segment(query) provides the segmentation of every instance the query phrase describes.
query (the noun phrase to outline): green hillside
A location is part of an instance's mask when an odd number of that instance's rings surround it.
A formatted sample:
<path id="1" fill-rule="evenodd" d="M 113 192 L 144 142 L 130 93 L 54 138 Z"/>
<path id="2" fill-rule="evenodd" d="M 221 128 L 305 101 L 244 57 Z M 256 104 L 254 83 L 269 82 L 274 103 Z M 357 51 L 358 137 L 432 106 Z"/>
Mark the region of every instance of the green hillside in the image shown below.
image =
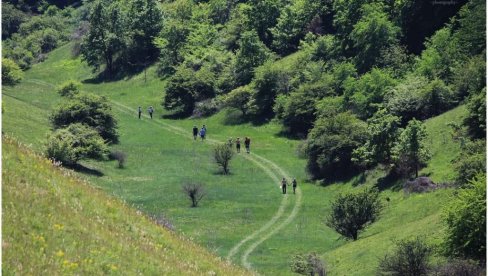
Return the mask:
<path id="1" fill-rule="evenodd" d="M 136 274 L 153 275 L 246 275 L 250 273 L 231 265 L 188 240 L 157 225 L 146 216 L 77 177 L 69 170 L 53 166 L 50 161 L 32 152 L 32 150 L 10 138 L 4 136 L 2 155 L 3 172 L 2 179 L 2 206 L 3 210 L 2 229 L 3 275 L 36 275 L 40 274 L 59 275 L 132 275 Z"/>
<path id="2" fill-rule="evenodd" d="M 120 198 L 148 215 L 164 216 L 175 226 L 176 231 L 223 257 L 230 256 L 232 261 L 252 268 L 263 274 L 284 275 L 291 273 L 288 265 L 292 254 L 314 251 L 323 256 L 331 275 L 374 275 L 378 260 L 393 245 L 393 240 L 415 236 L 426 236 L 431 243 L 439 243 L 442 232 L 440 212 L 452 190 L 439 190 L 433 193 L 406 196 L 395 184 L 383 191 L 381 198 L 391 198 L 379 221 L 362 233 L 358 241 L 348 242 L 324 224 L 323 220 L 335 195 L 356 189 L 358 185 L 374 185 L 385 173 L 380 169 L 370 170 L 362 177 L 358 176 L 349 181 L 321 187 L 308 182 L 304 169 L 304 160 L 297 157 L 295 148 L 301 141 L 288 139 L 280 135 L 281 127 L 274 122 L 258 126 L 250 124 L 230 125 L 225 122 L 225 111 L 204 119 L 172 120 L 158 117 L 162 111 L 157 107 L 164 82 L 155 77 L 150 68 L 147 83 L 143 78 L 143 73 L 124 80 L 94 84 L 86 81 L 92 76 L 88 68 L 77 59 L 71 58 L 68 45 L 52 52 L 46 62 L 35 65 L 26 73 L 24 81 L 14 88 L 5 87 L 3 91 L 4 110 L 3 119 L 4 132 L 33 147 L 37 151 L 42 151 L 46 135 L 50 127 L 47 119 L 51 109 L 61 100 L 53 88 L 68 79 L 85 81 L 82 89 L 109 97 L 120 125 L 121 143 L 113 147 L 129 154 L 126 169 L 117 169 L 113 161 L 94 161 L 82 162 L 83 166 L 102 172 L 103 176 L 75 173 L 108 193 Z M 427 121 L 426 125 L 430 136 L 428 140 L 433 154 L 425 173 L 429 173 L 436 182 L 452 181 L 451 161 L 459 151 L 459 146 L 449 138 L 449 129 L 445 123 L 452 121 L 460 121 L 465 111 L 462 106 Z M 236 136 L 249 136 L 253 138 L 252 155 L 236 156 L 232 164 L 230 176 L 219 175 L 210 155 L 213 141 L 223 141 Z M 189 203 L 180 192 L 181 184 L 189 180 L 199 180 L 207 185 L 208 194 L 199 208 L 189 208 Z M 283 176 L 290 177 L 297 176 L 302 199 L 292 195 L 282 196 L 278 189 L 278 179 Z M 208 125 L 210 142 L 193 142 L 190 131 L 193 124 L 204 124 Z M 138 121 L 135 109 L 139 106 L 156 106 L 157 117 L 151 121 L 146 117 Z"/>

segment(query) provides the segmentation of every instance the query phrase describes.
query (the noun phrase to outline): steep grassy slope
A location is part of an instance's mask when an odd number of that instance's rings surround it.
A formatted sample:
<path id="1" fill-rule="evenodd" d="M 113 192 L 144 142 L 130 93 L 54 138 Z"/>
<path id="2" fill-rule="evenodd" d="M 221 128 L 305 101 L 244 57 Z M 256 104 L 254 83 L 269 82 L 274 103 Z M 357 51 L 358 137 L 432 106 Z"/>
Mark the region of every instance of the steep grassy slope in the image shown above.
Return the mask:
<path id="1" fill-rule="evenodd" d="M 141 274 L 146 275 L 245 275 L 249 273 L 225 262 L 196 245 L 155 224 L 144 216 L 89 184 L 73 176 L 71 172 L 54 166 L 46 159 L 34 154 L 27 148 L 8 138 L 3 138 L 3 146 L 2 205 L 3 209 L 2 244 L 3 258 L 2 271 L 4 275 L 55 275 L 66 274 L 93 275 L 110 274 L 117 275 L 121 273 L 129 275 Z"/>
<path id="2" fill-rule="evenodd" d="M 17 137 L 26 143 L 32 143 L 35 149 L 40 150 L 49 127 L 47 119 L 51 108 L 60 100 L 53 87 L 72 77 L 84 82 L 83 90 L 105 95 L 112 100 L 116 116 L 120 123 L 121 143 L 115 147 L 128 153 L 127 169 L 116 169 L 114 162 L 84 162 L 85 166 L 98 170 L 103 176 L 83 175 L 94 184 L 136 206 L 144 212 L 154 215 L 162 214 L 170 219 L 178 231 L 225 257 L 234 245 L 270 221 L 279 209 L 282 198 L 274 180 L 260 167 L 239 155 L 234 161 L 232 176 L 226 177 L 216 174 L 217 170 L 210 160 L 210 144 L 191 141 L 190 132 L 192 125 L 207 124 L 210 138 L 223 141 L 231 137 L 249 136 L 253 139 L 252 152 L 265 157 L 283 169 L 288 175 L 297 177 L 303 196 L 298 215 L 249 253 L 249 262 L 260 272 L 270 275 L 290 275 L 288 264 L 293 254 L 314 251 L 322 254 L 332 275 L 373 275 L 379 259 L 394 244 L 392 240 L 417 235 L 427 236 L 430 242 L 437 243 L 442 232 L 439 217 L 441 208 L 451 191 L 442 190 L 427 194 L 406 196 L 398 188 L 400 183 L 383 179 L 385 172 L 378 168 L 348 181 L 323 187 L 306 182 L 305 160 L 296 157 L 296 148 L 300 141 L 287 139 L 280 135 L 281 128 L 278 123 L 272 122 L 259 126 L 248 123 L 235 124 L 229 121 L 227 111 L 202 119 L 171 120 L 159 116 L 167 113 L 159 107 L 165 82 L 155 78 L 153 67 L 148 70 L 148 81 L 144 83 L 143 74 L 112 82 L 97 82 L 88 68 L 77 59 L 70 58 L 69 46 L 64 46 L 51 54 L 46 62 L 37 65 L 26 73 L 25 81 L 15 88 L 4 89 L 3 96 L 6 109 L 3 123 L 4 131 Z M 381 219 L 364 232 L 356 242 L 345 241 L 331 229 L 324 225 L 323 220 L 329 209 L 330 202 L 337 194 L 356 189 L 360 186 L 377 184 L 381 179 L 384 187 L 382 198 L 390 197 Z M 437 183 L 452 180 L 451 160 L 458 154 L 460 148 L 450 139 L 447 121 L 459 121 L 465 110 L 463 106 L 426 122 L 430 137 L 429 142 L 434 156 L 422 173 L 429 174 Z M 209 195 L 198 209 L 189 208 L 179 189 L 181 183 L 189 180 L 200 180 L 208 185 Z M 150 105 L 156 107 L 156 118 L 150 122 L 146 117 L 140 121 L 136 118 L 136 106 L 146 108 Z M 248 245 L 272 231 L 272 227 L 244 246 L 231 260 L 240 263 Z M 290 195 L 290 202 L 283 211 L 285 216 L 291 213 L 294 197 Z M 179 130 L 188 131 L 188 137 L 179 135 Z M 284 173 L 274 169 L 274 174 L 279 177 Z M 276 226 L 284 222 L 284 218 L 277 221 Z M 269 170 L 273 165 L 263 163 Z"/>

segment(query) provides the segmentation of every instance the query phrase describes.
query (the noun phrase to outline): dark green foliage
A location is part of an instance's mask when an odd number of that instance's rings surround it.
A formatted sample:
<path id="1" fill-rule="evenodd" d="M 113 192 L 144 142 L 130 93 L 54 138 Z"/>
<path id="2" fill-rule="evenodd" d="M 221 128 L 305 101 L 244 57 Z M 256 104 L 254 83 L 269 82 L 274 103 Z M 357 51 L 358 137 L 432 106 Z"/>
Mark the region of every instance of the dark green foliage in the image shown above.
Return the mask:
<path id="1" fill-rule="evenodd" d="M 460 50 L 467 54 L 476 55 L 482 53 L 486 47 L 486 1 L 480 0 L 470 0 L 459 12 L 459 17 L 458 22 L 459 26 L 456 30 L 455 37 L 459 42 L 460 46 Z"/>
<path id="2" fill-rule="evenodd" d="M 57 89 L 57 93 L 61 95 L 63 97 L 72 98 L 76 95 L 80 93 L 81 87 L 81 83 L 77 81 L 71 80 L 69 80 L 60 85 Z"/>
<path id="3" fill-rule="evenodd" d="M 249 107 L 249 102 L 254 92 L 250 86 L 242 86 L 233 90 L 229 93 L 225 95 L 220 99 L 223 105 L 227 107 L 230 107 L 235 108 L 241 110 L 242 113 L 245 117 L 247 115 Z"/>
<path id="4" fill-rule="evenodd" d="M 181 50 L 185 43 L 187 39 L 189 33 L 189 29 L 186 25 L 176 21 L 168 21 L 165 25 L 162 31 L 161 36 L 155 39 L 155 45 L 159 48 L 160 52 L 160 61 L 158 71 L 160 75 L 170 74 L 174 72 L 174 67 L 183 61 Z"/>
<path id="5" fill-rule="evenodd" d="M 251 8 L 245 10 L 247 18 L 251 28 L 257 31 L 259 38 L 268 46 L 270 46 L 272 42 L 272 37 L 271 28 L 275 26 L 278 18 L 280 14 L 281 1 L 277 0 L 250 0 Z"/>
<path id="6" fill-rule="evenodd" d="M 378 219 L 383 206 L 382 205 L 379 196 L 379 192 L 377 188 L 368 188 L 358 192 L 339 195 L 332 203 L 331 207 L 332 209 L 331 213 L 327 218 L 325 223 L 347 239 L 357 240 L 360 232 L 366 228 L 369 224 L 373 223 Z"/>
<path id="7" fill-rule="evenodd" d="M 464 125 L 466 125 L 468 129 L 468 132 L 472 138 L 484 138 L 486 135 L 486 88 L 483 88 L 480 93 L 473 95 L 468 101 L 467 106 L 468 110 L 468 114 L 464 121 Z"/>
<path id="8" fill-rule="evenodd" d="M 447 262 L 432 269 L 431 275 L 438 276 L 479 276 L 486 275 L 486 270 L 474 261 L 470 260 L 456 259 L 448 259 Z"/>
<path id="9" fill-rule="evenodd" d="M 278 118 L 282 120 L 285 127 L 287 127 L 289 132 L 295 135 L 302 134 L 307 134 L 309 129 L 311 129 L 315 120 L 315 115 L 316 111 L 315 106 L 316 97 L 308 92 L 306 86 L 298 91 L 290 94 L 282 104 L 282 108 L 278 108 L 275 104 L 275 112 Z M 278 113 L 277 114 L 278 109 L 282 109 L 281 112 Z M 278 105 L 278 99 L 277 102 Z"/>
<path id="10" fill-rule="evenodd" d="M 391 159 L 392 151 L 398 138 L 400 122 L 400 118 L 388 113 L 384 108 L 374 114 L 372 118 L 368 119 L 368 139 L 365 144 L 355 150 L 353 156 L 353 161 L 360 164 L 367 165 L 380 163 L 389 165 Z"/>
<path id="11" fill-rule="evenodd" d="M 360 72 L 366 72 L 378 62 L 382 51 L 397 43 L 397 37 L 400 29 L 388 20 L 388 16 L 383 10 L 382 12 L 383 6 L 380 4 L 368 4 L 361 7 L 361 18 L 354 26 L 350 36 L 356 51 L 356 61 L 357 67 Z"/>
<path id="12" fill-rule="evenodd" d="M 2 3 L 2 40 L 9 38 L 13 33 L 17 32 L 21 24 L 28 19 L 27 15 L 20 10 L 16 8 L 16 7 L 9 3 Z"/>
<path id="13" fill-rule="evenodd" d="M 175 110 L 184 114 L 191 114 L 197 101 L 205 100 L 215 95 L 213 86 L 214 78 L 213 74 L 207 70 L 200 70 L 196 72 L 191 69 L 184 66 L 180 66 L 173 76 L 169 78 L 168 83 L 165 90 L 165 94 L 163 102 L 164 107 L 171 110 Z"/>
<path id="14" fill-rule="evenodd" d="M 62 103 L 54 110 L 50 118 L 52 124 L 55 129 L 62 128 L 75 123 L 80 123 L 93 128 L 99 133 L 102 138 L 111 143 L 118 143 L 117 122 L 105 97 L 101 97 L 93 94 L 82 93 L 73 97 Z"/>
<path id="15" fill-rule="evenodd" d="M 378 104 L 382 103 L 388 90 L 396 84 L 396 80 L 391 75 L 389 71 L 375 68 L 373 70 L 361 76 L 361 78 L 355 81 L 348 81 L 345 85 L 344 99 L 346 106 L 361 118 L 365 119 L 372 116 L 378 109 Z"/>
<path id="16" fill-rule="evenodd" d="M 415 176 L 417 179 L 419 168 L 427 162 L 431 158 L 429 149 L 426 147 L 425 142 L 427 135 L 426 129 L 422 122 L 415 119 L 413 119 L 408 124 L 406 128 L 402 131 L 396 144 L 393 150 L 394 160 L 398 171 L 403 174 L 408 175 L 415 171 Z"/>
<path id="17" fill-rule="evenodd" d="M 316 102 L 316 113 L 317 117 L 322 118 L 326 118 L 333 117 L 336 115 L 345 111 L 343 104 L 343 97 L 325 97 L 325 98 Z"/>
<path id="18" fill-rule="evenodd" d="M 319 255 L 313 252 L 306 254 L 298 254 L 293 256 L 290 267 L 292 272 L 297 273 L 303 275 L 312 276 L 316 275 L 321 276 L 326 276 L 326 269 L 324 264 Z"/>
<path id="19" fill-rule="evenodd" d="M 64 164 L 69 165 L 74 165 L 80 160 L 88 158 L 103 159 L 108 152 L 108 148 L 104 141 L 95 130 L 81 124 L 78 123 L 72 124 L 67 127 L 56 130 L 48 139 L 46 146 L 46 156 L 53 159 L 56 161 L 60 161 Z"/>
<path id="20" fill-rule="evenodd" d="M 230 147 L 226 144 L 218 144 L 214 149 L 214 157 L 215 161 L 222 169 L 224 173 L 224 174 L 228 174 L 230 171 L 230 162 L 232 158 L 234 153 L 231 147 Z"/>
<path id="21" fill-rule="evenodd" d="M 19 66 L 12 60 L 11 59 L 3 58 L 2 61 L 2 84 L 4 85 L 8 85 L 12 86 L 20 82 L 20 81 L 23 77 L 23 73 Z"/>
<path id="22" fill-rule="evenodd" d="M 313 60 L 318 60 L 329 61 L 339 59 L 340 55 L 340 45 L 338 45 L 338 40 L 332 35 L 326 34 L 328 35 L 321 36 L 317 39 L 313 47 L 311 52 L 311 56 Z"/>
<path id="23" fill-rule="evenodd" d="M 235 71 L 237 83 L 239 85 L 244 85 L 250 82 L 254 75 L 254 68 L 259 66 L 263 64 L 270 55 L 269 51 L 263 43 L 259 39 L 255 31 L 250 31 L 242 34 L 239 45 L 240 47 L 236 54 L 236 58 Z"/>
<path id="24" fill-rule="evenodd" d="M 457 156 L 453 161 L 455 170 L 457 174 L 456 181 L 458 185 L 464 185 L 474 178 L 477 175 L 486 171 L 486 144 L 485 140 L 477 140 L 471 141 L 464 142 L 461 149 L 462 149 L 460 156 Z"/>
<path id="25" fill-rule="evenodd" d="M 457 192 L 451 199 L 446 207 L 444 215 L 444 221 L 447 227 L 446 234 L 445 247 L 446 253 L 452 256 L 457 256 L 465 258 L 471 258 L 484 263 L 486 256 L 486 177 L 483 173 L 474 178 L 466 187 L 457 190 Z"/>
<path id="26" fill-rule="evenodd" d="M 381 50 L 380 55 L 377 61 L 379 67 L 383 68 L 387 68 L 391 70 L 394 77 L 397 78 L 403 77 L 406 74 L 412 69 L 413 65 L 413 56 L 408 54 L 406 47 L 398 44 L 394 44 L 389 47 Z"/>
<path id="27" fill-rule="evenodd" d="M 410 240 L 402 240 L 397 242 L 395 250 L 389 254 L 386 255 L 380 262 L 378 269 L 379 275 L 416 276 L 428 275 L 430 267 L 429 262 L 432 252 L 432 248 L 426 245 L 423 239 L 417 237 L 417 238 Z"/>
<path id="28" fill-rule="evenodd" d="M 454 68 L 453 82 L 453 86 L 457 99 L 461 100 L 468 96 L 479 92 L 485 87 L 486 83 L 486 70 L 485 55 L 478 55 L 470 58 L 466 61 L 459 64 Z"/>
<path id="29" fill-rule="evenodd" d="M 367 135 L 366 128 L 366 124 L 349 113 L 340 113 L 327 118 L 320 118 L 315 122 L 314 127 L 310 132 L 307 139 L 306 151 L 308 155 L 307 168 L 312 177 L 316 179 L 321 178 L 333 179 L 342 177 L 349 175 L 357 170 L 357 166 L 355 166 L 351 160 L 353 150 L 366 142 Z"/>

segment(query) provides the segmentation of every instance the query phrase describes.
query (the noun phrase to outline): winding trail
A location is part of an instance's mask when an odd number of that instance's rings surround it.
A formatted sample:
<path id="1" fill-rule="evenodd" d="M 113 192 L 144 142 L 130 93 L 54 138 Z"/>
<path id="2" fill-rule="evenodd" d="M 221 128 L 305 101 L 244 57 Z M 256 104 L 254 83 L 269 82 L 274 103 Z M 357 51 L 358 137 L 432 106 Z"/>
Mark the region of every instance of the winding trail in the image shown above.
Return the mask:
<path id="1" fill-rule="evenodd" d="M 243 246 L 250 242 L 243 253 L 240 260 L 242 265 L 248 269 L 252 269 L 252 265 L 248 259 L 252 252 L 260 245 L 279 231 L 293 220 L 299 212 L 302 202 L 302 194 L 301 189 L 297 188 L 295 198 L 294 205 L 292 210 L 285 218 L 285 211 L 290 203 L 289 195 L 284 195 L 278 209 L 268 222 L 258 229 L 246 236 L 235 245 L 229 252 L 226 258 L 230 260 L 237 255 Z M 280 179 L 279 175 L 288 179 L 291 178 L 289 174 L 275 163 L 255 153 L 248 155 L 241 155 L 245 158 L 259 167 L 275 182 L 280 189 Z M 149 120 L 149 122 L 165 130 L 190 139 L 194 139 L 188 135 L 189 132 L 181 128 L 160 120 Z M 135 114 L 135 109 L 113 100 L 109 100 L 118 110 L 126 114 Z M 56 87 L 52 84 L 38 79 L 29 79 L 23 81 L 45 86 Z M 222 142 L 214 139 L 207 139 L 208 143 L 215 144 Z M 149 115 L 143 114 L 143 116 L 149 118 Z"/>

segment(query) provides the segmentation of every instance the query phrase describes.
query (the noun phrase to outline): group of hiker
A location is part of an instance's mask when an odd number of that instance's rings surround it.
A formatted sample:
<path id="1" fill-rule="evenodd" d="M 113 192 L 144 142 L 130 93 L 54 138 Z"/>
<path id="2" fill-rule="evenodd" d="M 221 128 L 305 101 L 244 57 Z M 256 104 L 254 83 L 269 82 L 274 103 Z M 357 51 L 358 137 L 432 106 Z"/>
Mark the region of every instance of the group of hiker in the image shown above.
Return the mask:
<path id="1" fill-rule="evenodd" d="M 153 118 L 154 109 L 151 105 L 147 110 L 151 119 Z M 142 109 L 139 105 L 138 110 L 138 118 L 141 119 L 142 111 Z"/>
<path id="2" fill-rule="evenodd" d="M 287 186 L 290 184 L 287 184 L 287 181 L 285 177 L 283 177 L 281 182 L 281 186 L 283 194 L 286 194 Z M 296 178 L 293 178 L 292 182 L 293 194 L 295 194 L 297 186 L 297 183 Z"/>
<path id="3" fill-rule="evenodd" d="M 197 140 L 198 136 L 200 136 L 201 140 L 205 140 L 207 131 L 206 125 L 203 125 L 200 130 L 195 124 L 192 130 L 194 140 Z M 245 147 L 248 154 L 250 153 L 250 148 L 251 140 L 249 137 L 245 137 L 244 142 Z M 286 194 L 287 186 L 289 185 L 284 177 L 281 182 L 281 186 L 283 194 Z M 241 145 L 241 141 L 239 137 L 236 137 L 235 144 L 237 153 L 240 153 Z M 154 109 L 151 105 L 147 110 L 151 119 L 153 118 Z M 297 186 L 297 182 L 295 178 L 293 178 L 292 182 L 293 193 L 295 193 Z M 233 138 L 229 138 L 227 145 L 232 148 L 234 144 Z M 138 118 L 141 119 L 142 109 L 139 105 L 138 110 Z"/>
<path id="4" fill-rule="evenodd" d="M 250 148 L 251 140 L 249 137 L 245 137 L 244 142 L 245 147 L 248 154 L 250 153 Z M 239 137 L 237 137 L 235 141 L 236 148 L 236 152 L 239 153 L 240 153 L 241 145 L 241 141 Z M 235 142 L 231 139 L 233 138 L 229 138 L 227 145 L 232 148 L 234 143 Z"/>
<path id="5" fill-rule="evenodd" d="M 207 130 L 206 127 L 206 125 L 203 125 L 201 129 L 199 130 L 196 125 L 194 125 L 193 130 L 192 128 L 194 140 L 197 140 L 197 138 L 199 135 L 202 141 L 205 139 Z"/>

